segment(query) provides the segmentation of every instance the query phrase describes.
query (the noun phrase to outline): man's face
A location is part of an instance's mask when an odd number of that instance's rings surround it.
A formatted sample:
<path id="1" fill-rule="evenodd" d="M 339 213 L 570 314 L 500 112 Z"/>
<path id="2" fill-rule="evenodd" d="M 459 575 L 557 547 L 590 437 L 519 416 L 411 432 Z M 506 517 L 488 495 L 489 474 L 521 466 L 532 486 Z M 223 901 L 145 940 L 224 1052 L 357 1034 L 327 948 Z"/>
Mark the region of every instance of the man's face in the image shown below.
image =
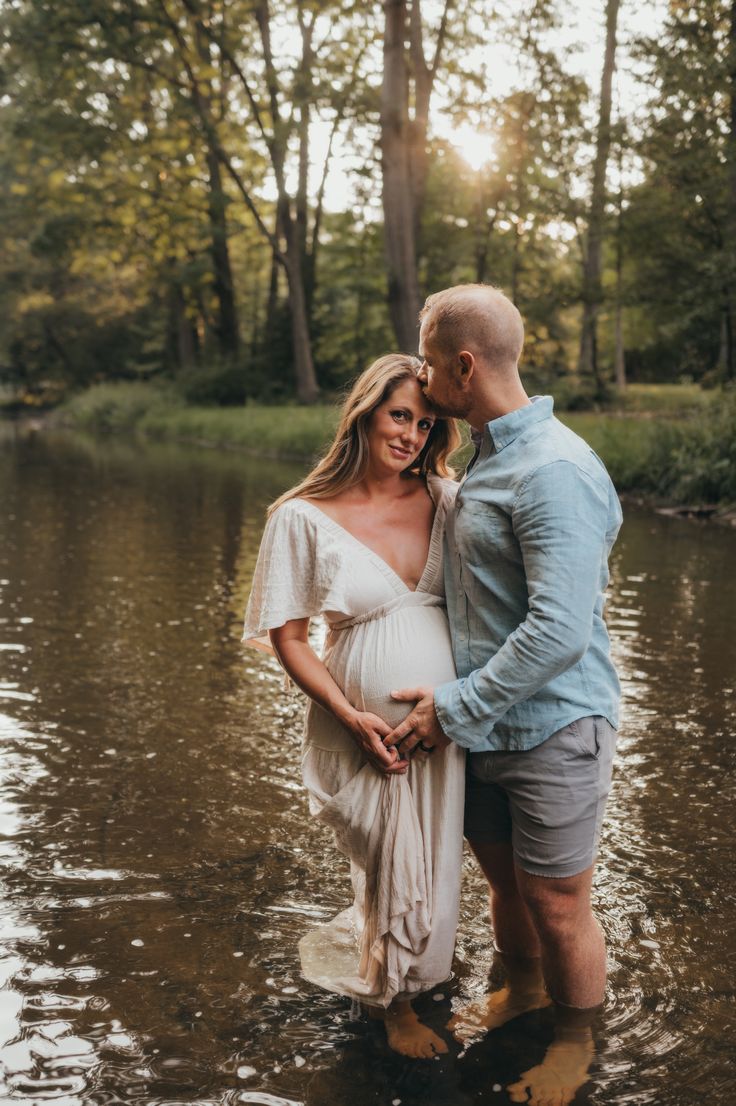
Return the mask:
<path id="1" fill-rule="evenodd" d="M 459 385 L 459 378 L 453 370 L 449 359 L 438 350 L 431 336 L 427 336 L 427 327 L 425 321 L 420 330 L 419 354 L 423 361 L 417 375 L 425 395 L 439 415 L 465 418 L 472 406 L 468 392 Z"/>

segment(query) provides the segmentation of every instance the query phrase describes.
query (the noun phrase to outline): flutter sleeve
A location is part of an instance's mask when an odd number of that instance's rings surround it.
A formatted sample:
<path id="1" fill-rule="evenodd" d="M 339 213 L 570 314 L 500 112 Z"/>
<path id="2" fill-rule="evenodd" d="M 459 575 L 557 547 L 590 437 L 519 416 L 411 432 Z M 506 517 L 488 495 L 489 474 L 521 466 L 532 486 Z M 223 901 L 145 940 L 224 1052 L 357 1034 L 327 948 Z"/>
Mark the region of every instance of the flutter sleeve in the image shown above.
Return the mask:
<path id="1" fill-rule="evenodd" d="M 272 653 L 267 630 L 278 628 L 291 620 L 314 616 L 321 613 L 328 584 L 328 574 L 319 563 L 315 524 L 295 501 L 287 501 L 272 514 L 267 523 L 263 534 L 246 611 L 242 643 Z"/>

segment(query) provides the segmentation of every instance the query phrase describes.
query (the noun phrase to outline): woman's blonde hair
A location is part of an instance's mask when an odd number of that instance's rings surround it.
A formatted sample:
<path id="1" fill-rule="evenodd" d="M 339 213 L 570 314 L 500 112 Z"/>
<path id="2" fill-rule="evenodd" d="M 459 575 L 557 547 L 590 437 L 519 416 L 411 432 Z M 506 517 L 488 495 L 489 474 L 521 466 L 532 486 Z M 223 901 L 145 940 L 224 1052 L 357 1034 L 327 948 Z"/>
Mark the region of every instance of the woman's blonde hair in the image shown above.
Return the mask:
<path id="1" fill-rule="evenodd" d="M 406 380 L 415 380 L 421 362 L 410 355 L 391 353 L 376 360 L 356 379 L 344 403 L 335 437 L 325 454 L 303 481 L 280 496 L 269 508 L 269 514 L 286 501 L 298 497 L 329 498 L 360 481 L 365 473 L 369 458 L 367 428 L 373 412 Z M 455 474 L 448 464 L 448 457 L 461 445 L 461 437 L 454 419 L 437 417 L 421 452 L 403 474 L 424 477 L 429 473 L 452 478 Z"/>

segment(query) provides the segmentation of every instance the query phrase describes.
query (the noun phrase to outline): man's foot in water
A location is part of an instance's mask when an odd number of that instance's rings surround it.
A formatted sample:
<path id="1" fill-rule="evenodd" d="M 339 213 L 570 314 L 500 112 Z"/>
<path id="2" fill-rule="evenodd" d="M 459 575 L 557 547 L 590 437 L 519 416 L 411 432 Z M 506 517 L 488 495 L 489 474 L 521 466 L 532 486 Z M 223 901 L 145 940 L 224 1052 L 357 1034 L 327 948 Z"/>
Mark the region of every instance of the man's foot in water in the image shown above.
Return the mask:
<path id="1" fill-rule="evenodd" d="M 405 1056 L 418 1059 L 422 1058 L 431 1059 L 448 1051 L 446 1043 L 432 1030 L 421 1022 L 409 1002 L 392 1003 L 383 1016 L 389 1046 L 395 1051 Z"/>
<path id="2" fill-rule="evenodd" d="M 594 1045 L 590 1029 L 580 1031 L 574 1035 L 558 1037 L 548 1048 L 542 1063 L 524 1072 L 519 1080 L 507 1087 L 510 1099 L 513 1103 L 525 1103 L 529 1106 L 568 1106 L 572 1103 L 579 1088 L 588 1081 L 590 1068 L 594 1055 Z"/>
<path id="3" fill-rule="evenodd" d="M 527 1012 L 547 1006 L 552 1002 L 545 990 L 516 991 L 507 985 L 475 1002 L 469 1004 L 458 1011 L 448 1023 L 448 1028 L 459 1042 L 466 1043 L 486 1033 Z"/>
<path id="4" fill-rule="evenodd" d="M 503 970 L 506 977 L 505 985 L 460 1009 L 448 1024 L 448 1028 L 459 1042 L 466 1044 L 484 1034 L 529 1011 L 547 1006 L 552 1002 L 546 991 L 541 969 L 541 961 L 537 958 L 515 958 L 496 952 L 494 960 L 494 970 Z"/>

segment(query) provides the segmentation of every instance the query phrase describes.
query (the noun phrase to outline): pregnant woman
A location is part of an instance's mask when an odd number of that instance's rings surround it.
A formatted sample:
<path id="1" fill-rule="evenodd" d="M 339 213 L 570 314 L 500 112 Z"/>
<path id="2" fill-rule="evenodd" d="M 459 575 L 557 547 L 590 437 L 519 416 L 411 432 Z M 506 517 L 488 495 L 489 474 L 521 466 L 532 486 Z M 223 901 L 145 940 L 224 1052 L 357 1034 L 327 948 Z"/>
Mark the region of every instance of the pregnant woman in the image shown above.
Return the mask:
<path id="1" fill-rule="evenodd" d="M 410 1000 L 446 979 L 450 971 L 458 920 L 465 754 L 456 744 L 442 751 L 417 752 L 409 761 L 381 741 L 408 713 L 406 704 L 391 700 L 392 688 L 435 685 L 456 678 L 443 596 L 442 543 L 445 514 L 456 490 L 446 460 L 460 439 L 453 421 L 436 417 L 416 380 L 417 359 L 395 353 L 379 359 L 360 376 L 345 403 L 334 443 L 311 473 L 272 505 L 261 545 L 245 621 L 244 642 L 273 650 L 291 679 L 308 695 L 302 768 L 312 813 L 334 830 L 338 847 L 349 857 L 354 894 L 352 906 L 301 939 L 300 952 L 304 977 L 325 988 L 358 1000 L 384 1019 L 390 1047 L 406 1055 L 427 1058 L 447 1050 L 443 1040 L 417 1019 Z M 312 650 L 308 636 L 310 617 L 325 617 L 329 629 L 321 658 Z"/>

